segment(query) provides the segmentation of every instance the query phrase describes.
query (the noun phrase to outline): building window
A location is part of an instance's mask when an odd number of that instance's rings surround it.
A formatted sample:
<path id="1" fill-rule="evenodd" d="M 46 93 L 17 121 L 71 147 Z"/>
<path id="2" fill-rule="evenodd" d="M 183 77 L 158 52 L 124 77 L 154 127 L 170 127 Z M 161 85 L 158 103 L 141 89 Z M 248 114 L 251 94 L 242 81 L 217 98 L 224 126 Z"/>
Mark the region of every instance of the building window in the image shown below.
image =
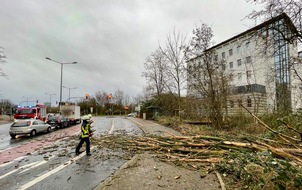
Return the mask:
<path id="1" fill-rule="evenodd" d="M 222 59 L 226 58 L 225 57 L 225 52 L 222 52 Z"/>
<path id="2" fill-rule="evenodd" d="M 233 108 L 234 108 L 234 101 L 232 100 L 228 101 L 230 102 L 230 107 Z"/>
<path id="3" fill-rule="evenodd" d="M 229 52 L 229 56 L 232 56 L 233 54 L 233 49 L 230 49 Z"/>
<path id="4" fill-rule="evenodd" d="M 233 81 L 233 77 L 234 79 L 233 74 L 230 74 L 229 77 L 230 77 L 230 81 Z"/>
<path id="5" fill-rule="evenodd" d="M 237 62 L 238 67 L 240 67 L 242 64 L 241 59 L 238 59 Z"/>
<path id="6" fill-rule="evenodd" d="M 224 71 L 226 69 L 225 64 L 222 64 L 222 70 Z"/>
<path id="7" fill-rule="evenodd" d="M 249 97 L 248 96 L 247 103 L 247 107 L 252 107 L 252 99 Z"/>
<path id="8" fill-rule="evenodd" d="M 214 61 L 218 61 L 218 55 L 215 55 L 214 60 Z"/>
<path id="9" fill-rule="evenodd" d="M 237 46 L 237 53 L 240 53 L 241 46 L 239 46 L 241 45 Z"/>
<path id="10" fill-rule="evenodd" d="M 251 71 L 249 70 L 250 71 L 246 71 L 247 77 L 247 79 L 250 79 L 251 77 Z"/>
<path id="11" fill-rule="evenodd" d="M 250 41 L 246 42 L 246 49 L 249 49 L 250 47 L 250 42 L 248 42 Z"/>
<path id="12" fill-rule="evenodd" d="M 230 69 L 234 68 L 233 67 L 233 62 L 230 62 L 229 65 Z"/>
<path id="13" fill-rule="evenodd" d="M 247 56 L 249 57 L 246 57 L 246 63 L 248 64 L 252 63 L 252 61 L 251 56 Z"/>
<path id="14" fill-rule="evenodd" d="M 238 80 L 242 80 L 242 73 L 238 73 Z"/>

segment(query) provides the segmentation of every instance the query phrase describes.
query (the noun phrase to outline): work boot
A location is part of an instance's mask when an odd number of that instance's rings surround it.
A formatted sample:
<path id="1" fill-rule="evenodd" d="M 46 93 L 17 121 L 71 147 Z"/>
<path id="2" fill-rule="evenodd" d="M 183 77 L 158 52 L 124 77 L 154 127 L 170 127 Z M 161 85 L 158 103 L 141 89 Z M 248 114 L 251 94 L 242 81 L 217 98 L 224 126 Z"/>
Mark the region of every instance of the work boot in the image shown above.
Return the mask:
<path id="1" fill-rule="evenodd" d="M 88 153 L 85 155 L 90 156 L 91 156 L 91 153 Z"/>

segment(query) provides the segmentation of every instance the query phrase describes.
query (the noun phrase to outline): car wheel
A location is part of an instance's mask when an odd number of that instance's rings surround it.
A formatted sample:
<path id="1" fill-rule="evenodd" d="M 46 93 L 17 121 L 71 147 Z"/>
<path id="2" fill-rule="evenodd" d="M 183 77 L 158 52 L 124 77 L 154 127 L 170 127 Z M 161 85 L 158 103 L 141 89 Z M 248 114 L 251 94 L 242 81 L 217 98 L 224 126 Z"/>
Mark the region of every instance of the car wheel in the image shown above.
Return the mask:
<path id="1" fill-rule="evenodd" d="M 48 127 L 47 129 L 47 133 L 51 132 L 51 127 Z"/>
<path id="2" fill-rule="evenodd" d="M 30 136 L 35 136 L 36 134 L 36 130 L 32 130 L 30 134 Z"/>
<path id="3" fill-rule="evenodd" d="M 16 137 L 16 135 L 10 134 L 11 138 L 15 139 Z"/>

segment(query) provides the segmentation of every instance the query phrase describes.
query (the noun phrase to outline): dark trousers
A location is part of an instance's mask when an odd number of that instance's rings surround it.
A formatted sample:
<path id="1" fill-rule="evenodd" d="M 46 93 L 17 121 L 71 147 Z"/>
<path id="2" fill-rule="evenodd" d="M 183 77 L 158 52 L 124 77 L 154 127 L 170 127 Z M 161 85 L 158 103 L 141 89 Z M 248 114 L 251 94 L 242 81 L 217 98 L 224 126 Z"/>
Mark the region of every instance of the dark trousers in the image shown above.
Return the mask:
<path id="1" fill-rule="evenodd" d="M 76 153 L 79 153 L 80 149 L 85 141 L 86 145 L 86 154 L 90 153 L 90 141 L 89 137 L 84 137 L 86 138 L 81 138 L 81 139 L 76 149 Z"/>

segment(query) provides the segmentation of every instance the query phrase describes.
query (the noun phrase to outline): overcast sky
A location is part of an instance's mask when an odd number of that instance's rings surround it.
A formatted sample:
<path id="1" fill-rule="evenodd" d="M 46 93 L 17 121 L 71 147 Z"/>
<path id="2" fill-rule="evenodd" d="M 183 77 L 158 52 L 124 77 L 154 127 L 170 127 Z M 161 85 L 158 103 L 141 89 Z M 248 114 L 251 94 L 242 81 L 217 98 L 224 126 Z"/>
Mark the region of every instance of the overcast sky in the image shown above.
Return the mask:
<path id="1" fill-rule="evenodd" d="M 63 66 L 63 85 L 69 88 L 78 88 L 70 91 L 72 97 L 84 97 L 86 93 L 93 95 L 98 91 L 114 92 L 119 89 L 133 98 L 142 93 L 143 88 L 146 84 L 145 79 L 141 77 L 144 67 L 145 59 L 160 45 L 164 45 L 167 36 L 174 28 L 184 34 L 189 39 L 195 26 L 200 26 L 201 21 L 211 26 L 214 33 L 214 42 L 219 43 L 252 27 L 255 23 L 245 18 L 255 7 L 244 0 L 106 0 L 0 0 L 0 47 L 3 47 L 7 58 L 7 63 L 0 65 L 9 78 L 0 77 L 0 98 L 9 99 L 13 104 L 17 104 L 28 99 L 32 101 L 39 100 L 39 103 L 49 102 L 50 96 L 44 93 L 57 94 L 51 96 L 53 105 L 59 100 L 60 90 L 60 79 L 61 65 L 45 59 L 45 57 L 64 63 L 76 62 L 79 64 Z M 64 102 L 68 97 L 69 90 L 64 88 L 62 99 Z"/>

